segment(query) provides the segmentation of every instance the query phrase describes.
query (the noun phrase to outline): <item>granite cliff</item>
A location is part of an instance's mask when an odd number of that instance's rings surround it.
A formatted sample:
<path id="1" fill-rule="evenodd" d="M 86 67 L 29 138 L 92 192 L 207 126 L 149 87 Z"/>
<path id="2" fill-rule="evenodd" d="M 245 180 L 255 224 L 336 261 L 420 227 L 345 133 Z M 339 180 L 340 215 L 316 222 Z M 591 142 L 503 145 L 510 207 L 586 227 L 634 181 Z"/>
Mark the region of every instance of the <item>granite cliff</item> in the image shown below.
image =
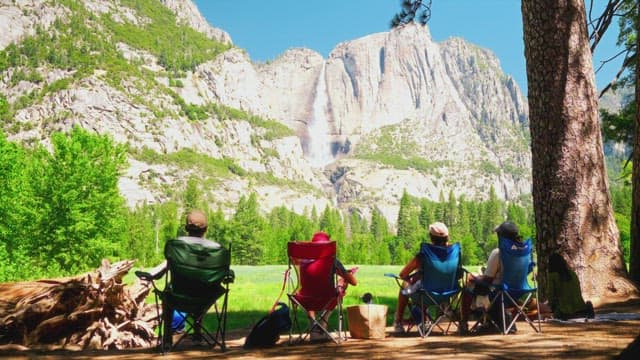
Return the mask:
<path id="1" fill-rule="evenodd" d="M 500 198 L 511 201 L 529 193 L 531 183 L 526 103 L 514 79 L 502 72 L 498 59 L 490 52 L 456 37 L 439 43 L 433 41 L 426 26 L 412 25 L 343 42 L 325 58 L 311 49 L 294 48 L 268 63 L 254 63 L 243 50 L 233 46 L 230 35 L 209 25 L 190 0 L 121 1 L 76 0 L 58 1 L 6 0 L 0 8 L 0 48 L 6 61 L 0 62 L 0 95 L 10 108 L 3 117 L 3 131 L 13 141 L 47 143 L 52 131 L 64 131 L 75 125 L 109 135 L 130 147 L 130 165 L 119 185 L 130 206 L 146 202 L 164 201 L 194 178 L 212 207 L 232 208 L 240 196 L 255 191 L 264 210 L 283 205 L 299 212 L 329 205 L 368 213 L 377 206 L 394 224 L 401 194 L 405 189 L 413 196 L 437 200 L 441 192 L 483 199 L 492 186 Z M 162 31 L 180 33 L 185 44 L 193 37 L 201 45 L 188 51 L 188 66 L 179 66 L 185 55 L 173 61 L 171 49 L 129 38 L 124 30 L 142 29 L 147 33 L 167 20 L 173 23 Z M 11 57 L 33 44 L 57 42 L 66 37 L 90 54 L 88 64 L 64 63 L 53 55 L 13 61 Z M 196 163 L 231 164 L 229 173 Z M 175 154 L 188 154 L 198 162 L 177 161 Z M 72 57 L 70 48 L 63 56 Z"/>

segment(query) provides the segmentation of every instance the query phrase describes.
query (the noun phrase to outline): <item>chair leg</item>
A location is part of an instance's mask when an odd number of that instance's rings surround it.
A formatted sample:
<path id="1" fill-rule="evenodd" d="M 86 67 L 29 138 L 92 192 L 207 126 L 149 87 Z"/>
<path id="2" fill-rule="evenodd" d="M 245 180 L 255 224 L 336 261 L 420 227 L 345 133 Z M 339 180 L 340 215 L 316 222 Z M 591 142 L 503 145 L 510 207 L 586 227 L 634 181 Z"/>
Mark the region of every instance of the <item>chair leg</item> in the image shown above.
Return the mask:
<path id="1" fill-rule="evenodd" d="M 427 316 L 426 312 L 427 310 L 423 300 L 421 296 L 421 298 L 419 307 L 420 309 L 420 313 L 419 322 L 417 325 L 417 329 L 420 336 L 424 338 L 426 335 L 425 331 L 425 327 Z"/>
<path id="2" fill-rule="evenodd" d="M 298 317 L 298 308 L 299 306 L 303 308 L 299 303 L 296 298 L 288 294 L 289 302 L 289 307 L 291 310 L 292 326 L 290 327 L 288 344 L 291 345 L 295 343 L 299 343 L 303 341 L 307 337 L 308 333 L 306 331 L 304 332 L 301 331 L 300 323 Z M 298 334 L 297 339 L 294 340 L 294 330 Z"/>
<path id="3" fill-rule="evenodd" d="M 346 340 L 347 339 L 346 335 L 346 331 L 343 332 L 343 325 L 344 317 L 341 298 L 338 302 L 337 306 L 338 312 L 338 343 L 339 343 Z"/>
<path id="4" fill-rule="evenodd" d="M 536 332 L 542 333 L 541 322 L 542 321 L 541 317 L 539 300 L 537 292 L 536 293 L 536 301 L 537 313 L 538 331 Z"/>
<path id="5" fill-rule="evenodd" d="M 161 322 L 159 325 L 159 341 L 160 351 L 164 354 L 168 352 L 172 349 L 173 345 L 172 321 L 173 317 L 173 309 L 169 307 L 165 307 L 163 306 Z"/>
<path id="6" fill-rule="evenodd" d="M 338 345 L 347 337 L 343 332 L 342 325 L 343 315 L 341 310 L 341 306 L 336 306 L 338 309 L 338 336 L 333 336 L 328 329 L 329 318 L 332 312 L 328 310 L 321 311 L 313 316 L 311 316 L 310 311 L 306 310 L 293 296 L 289 296 L 291 306 L 290 307 L 293 314 L 292 319 L 292 325 L 289 332 L 289 345 L 303 341 L 308 337 L 310 337 L 313 331 L 318 331 L 322 333 Z M 305 330 L 301 331 L 298 318 L 298 306 L 303 309 L 307 316 L 309 323 Z M 293 333 L 295 327 L 299 335 L 295 341 L 293 338 Z M 322 322 L 325 322 L 324 327 Z"/>
<path id="7" fill-rule="evenodd" d="M 518 305 L 516 301 L 515 301 L 510 297 L 511 301 L 515 306 L 517 312 L 512 322 L 513 324 L 520 316 L 537 332 L 541 332 L 541 320 L 540 309 L 537 294 L 535 294 L 536 305 L 537 319 L 537 326 L 527 315 L 524 310 L 526 306 L 530 303 L 533 298 L 534 294 L 532 293 L 528 293 L 526 299 L 522 303 L 522 305 Z M 509 329 L 512 327 L 510 325 Z"/>

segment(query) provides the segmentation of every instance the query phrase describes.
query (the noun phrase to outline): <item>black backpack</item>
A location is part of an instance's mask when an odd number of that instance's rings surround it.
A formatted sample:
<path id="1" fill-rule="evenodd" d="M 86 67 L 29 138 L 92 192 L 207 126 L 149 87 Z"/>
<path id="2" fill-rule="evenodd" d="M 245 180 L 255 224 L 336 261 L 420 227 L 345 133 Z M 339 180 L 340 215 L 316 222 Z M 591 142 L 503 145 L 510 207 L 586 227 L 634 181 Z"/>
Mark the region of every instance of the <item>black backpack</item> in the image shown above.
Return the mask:
<path id="1" fill-rule="evenodd" d="M 289 312 L 289 307 L 285 304 L 279 301 L 276 308 L 270 313 L 261 319 L 255 324 L 245 341 L 244 348 L 246 349 L 267 348 L 275 345 L 280 338 L 280 334 L 290 329 L 292 324 Z"/>

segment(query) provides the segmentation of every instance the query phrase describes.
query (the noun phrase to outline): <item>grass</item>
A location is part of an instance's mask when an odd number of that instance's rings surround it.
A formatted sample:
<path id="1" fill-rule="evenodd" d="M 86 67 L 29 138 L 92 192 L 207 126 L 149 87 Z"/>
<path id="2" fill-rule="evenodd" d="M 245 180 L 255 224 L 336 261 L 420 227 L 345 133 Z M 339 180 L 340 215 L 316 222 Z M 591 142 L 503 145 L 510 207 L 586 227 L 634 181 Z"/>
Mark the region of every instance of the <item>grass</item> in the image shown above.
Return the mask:
<path id="1" fill-rule="evenodd" d="M 241 329 L 250 330 L 259 319 L 266 315 L 278 297 L 282 289 L 284 278 L 284 274 L 287 269 L 287 265 L 271 265 L 261 266 L 231 265 L 237 278 L 230 286 L 228 305 L 227 331 Z M 394 279 L 384 276 L 385 273 L 397 274 L 403 266 L 397 265 L 361 265 L 356 275 L 358 282 L 358 286 L 350 286 L 343 301 L 343 307 L 362 303 L 361 296 L 368 292 L 373 295 L 372 303 L 388 305 L 387 323 L 391 323 L 396 306 L 398 287 Z M 279 301 L 288 303 L 287 294 L 287 285 Z M 210 313 L 205 322 L 213 322 L 214 315 Z M 124 281 L 133 281 L 133 270 Z M 149 294 L 147 301 L 153 303 L 153 294 Z M 476 267 L 466 267 L 471 271 L 477 272 Z M 336 321 L 336 316 L 332 315 L 332 323 Z M 346 265 L 347 269 L 353 266 Z M 303 315 L 298 319 L 304 319 Z"/>

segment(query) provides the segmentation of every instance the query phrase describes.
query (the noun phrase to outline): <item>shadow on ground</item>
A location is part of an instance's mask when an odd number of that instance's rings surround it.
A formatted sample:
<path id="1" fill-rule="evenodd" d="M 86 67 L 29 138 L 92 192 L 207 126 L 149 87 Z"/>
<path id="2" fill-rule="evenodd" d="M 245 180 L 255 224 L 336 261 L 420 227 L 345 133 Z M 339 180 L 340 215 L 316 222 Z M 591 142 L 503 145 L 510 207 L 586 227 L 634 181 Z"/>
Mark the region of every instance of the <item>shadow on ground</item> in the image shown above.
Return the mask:
<path id="1" fill-rule="evenodd" d="M 601 321 L 581 323 L 544 322 L 542 326 L 542 333 L 537 333 L 525 323 L 518 323 L 518 332 L 514 335 L 502 335 L 498 334 L 467 336 L 434 334 L 424 339 L 413 333 L 406 336 L 394 336 L 390 334 L 387 338 L 378 340 L 349 339 L 339 345 L 332 343 L 305 343 L 297 345 L 287 345 L 288 336 L 283 336 L 276 347 L 263 350 L 244 350 L 242 347 L 247 330 L 229 332 L 227 338 L 227 351 L 223 353 L 217 348 L 197 347 L 186 343 L 167 355 L 163 355 L 152 349 L 117 351 L 94 351 L 88 352 L 50 351 L 2 352 L 0 356 L 28 359 L 61 359 L 72 358 L 76 359 L 125 360 L 147 359 L 156 357 L 168 360 L 188 358 L 193 359 L 208 359 L 223 358 L 246 359 L 271 358 L 276 359 L 323 359 L 332 358 L 355 359 L 401 359 L 414 358 L 441 359 L 536 359 L 544 358 L 581 359 L 638 359 L 638 351 L 640 347 L 640 320 L 626 320 L 622 321 Z M 629 312 L 640 313 L 640 304 L 636 303 L 598 309 L 597 313 L 610 312 Z"/>

